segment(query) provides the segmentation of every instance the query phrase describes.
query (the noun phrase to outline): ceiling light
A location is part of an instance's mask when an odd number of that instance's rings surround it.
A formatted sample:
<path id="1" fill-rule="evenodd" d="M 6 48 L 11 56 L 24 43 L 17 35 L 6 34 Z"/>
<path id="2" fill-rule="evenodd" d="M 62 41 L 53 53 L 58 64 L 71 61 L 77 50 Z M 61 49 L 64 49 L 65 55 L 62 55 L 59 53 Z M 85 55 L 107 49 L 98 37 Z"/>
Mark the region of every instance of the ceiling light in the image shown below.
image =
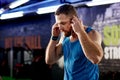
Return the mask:
<path id="1" fill-rule="evenodd" d="M 36 13 L 39 14 L 43 14 L 48 13 L 55 12 L 59 6 L 62 6 L 60 5 L 54 5 L 56 6 L 51 6 L 40 8 L 38 9 Z"/>
<path id="2" fill-rule="evenodd" d="M 8 19 L 13 18 L 22 17 L 23 15 L 23 11 L 19 11 L 19 12 L 10 13 L 2 14 L 0 17 L 0 19 Z"/>
<path id="3" fill-rule="evenodd" d="M 9 5 L 9 9 L 10 7 L 11 9 L 19 6 L 31 0 L 18 0 L 14 2 Z"/>
<path id="4" fill-rule="evenodd" d="M 115 3 L 120 2 L 120 0 L 93 0 L 95 1 L 86 2 L 86 5 L 89 6 L 93 6 L 102 5 Z"/>
<path id="5" fill-rule="evenodd" d="M 0 14 L 2 14 L 5 10 L 6 9 L 2 8 L 0 10 Z"/>

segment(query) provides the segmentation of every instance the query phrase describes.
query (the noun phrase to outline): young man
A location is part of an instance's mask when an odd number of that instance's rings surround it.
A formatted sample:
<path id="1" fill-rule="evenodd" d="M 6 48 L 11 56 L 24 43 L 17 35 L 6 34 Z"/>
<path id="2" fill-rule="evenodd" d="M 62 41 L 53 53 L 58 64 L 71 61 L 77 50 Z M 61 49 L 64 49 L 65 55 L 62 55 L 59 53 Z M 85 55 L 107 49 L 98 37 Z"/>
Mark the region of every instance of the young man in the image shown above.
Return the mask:
<path id="1" fill-rule="evenodd" d="M 47 47 L 46 52 L 46 63 L 48 64 L 52 64 L 56 63 L 58 59 L 62 56 L 63 53 L 64 57 L 64 80 L 98 80 L 99 78 L 99 71 L 98 64 L 101 60 L 103 56 L 103 51 L 101 46 L 101 42 L 102 42 L 101 36 L 98 32 L 94 30 L 89 27 L 85 27 L 87 26 L 83 25 L 82 20 L 79 19 L 77 15 L 77 13 L 75 9 L 72 5 L 67 4 L 63 4 L 65 5 L 60 6 L 55 13 L 55 15 L 56 23 L 53 25 L 51 33 L 51 38 Z M 58 37 L 61 36 L 60 40 L 58 42 Z"/>

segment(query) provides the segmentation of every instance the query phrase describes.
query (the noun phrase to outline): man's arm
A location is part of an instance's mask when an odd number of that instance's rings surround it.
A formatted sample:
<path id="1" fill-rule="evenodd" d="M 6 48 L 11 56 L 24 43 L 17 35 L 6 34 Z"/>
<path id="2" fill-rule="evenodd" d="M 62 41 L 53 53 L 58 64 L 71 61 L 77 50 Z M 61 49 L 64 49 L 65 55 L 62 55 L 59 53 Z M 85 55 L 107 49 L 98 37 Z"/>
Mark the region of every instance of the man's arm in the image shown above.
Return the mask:
<path id="1" fill-rule="evenodd" d="M 83 51 L 85 55 L 92 63 L 96 64 L 100 62 L 103 56 L 103 51 L 101 46 L 102 38 L 101 40 L 101 35 L 96 31 L 92 30 L 91 32 L 87 33 L 86 33 L 84 25 L 83 25 L 81 20 L 80 20 L 76 17 L 74 17 L 72 21 L 73 23 L 72 22 L 72 27 L 74 31 L 77 35 L 82 47 Z"/>
<path id="2" fill-rule="evenodd" d="M 47 64 L 54 64 L 62 55 L 62 44 L 61 43 L 57 44 L 59 42 L 57 41 L 50 40 L 50 41 L 46 49 L 46 55 L 45 60 Z"/>
<path id="3" fill-rule="evenodd" d="M 62 55 L 62 42 L 63 38 L 62 35 L 59 41 L 55 40 L 54 40 L 51 38 L 46 49 L 46 53 L 45 60 L 47 64 L 54 64 Z M 58 27 L 56 23 L 55 23 L 52 28 L 52 36 L 59 36 L 60 34 L 59 28 Z"/>
<path id="4" fill-rule="evenodd" d="M 82 46 L 85 56 L 93 63 L 96 64 L 100 62 L 103 56 L 103 51 L 101 46 L 102 38 L 101 40 L 101 35 L 96 31 L 92 30 L 92 31 L 88 33 L 88 34 L 87 36 L 86 32 L 84 32 L 80 31 L 82 32 L 78 34 L 78 37 Z"/>

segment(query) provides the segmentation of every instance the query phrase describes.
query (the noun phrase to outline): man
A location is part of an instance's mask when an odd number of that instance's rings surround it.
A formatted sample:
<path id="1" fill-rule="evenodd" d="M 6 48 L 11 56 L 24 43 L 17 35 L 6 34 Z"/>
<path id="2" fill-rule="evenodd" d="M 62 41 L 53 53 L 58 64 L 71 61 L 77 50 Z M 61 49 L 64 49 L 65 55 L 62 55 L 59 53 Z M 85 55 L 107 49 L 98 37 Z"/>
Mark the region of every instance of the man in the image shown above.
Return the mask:
<path id="1" fill-rule="evenodd" d="M 58 59 L 62 56 L 63 53 L 64 57 L 64 80 L 98 80 L 99 78 L 99 73 L 98 64 L 101 60 L 103 56 L 103 51 L 101 46 L 101 42 L 102 42 L 101 36 L 98 32 L 94 30 L 89 27 L 85 27 L 87 26 L 83 25 L 82 20 L 79 19 L 77 15 L 77 13 L 75 9 L 72 5 L 66 4 L 65 4 L 61 6 L 56 10 L 55 15 L 56 23 L 53 25 L 51 33 L 51 38 L 47 47 L 46 52 L 46 59 L 45 59 L 47 64 L 52 64 L 56 63 Z M 60 40 L 58 42 L 58 38 L 61 36 Z"/>

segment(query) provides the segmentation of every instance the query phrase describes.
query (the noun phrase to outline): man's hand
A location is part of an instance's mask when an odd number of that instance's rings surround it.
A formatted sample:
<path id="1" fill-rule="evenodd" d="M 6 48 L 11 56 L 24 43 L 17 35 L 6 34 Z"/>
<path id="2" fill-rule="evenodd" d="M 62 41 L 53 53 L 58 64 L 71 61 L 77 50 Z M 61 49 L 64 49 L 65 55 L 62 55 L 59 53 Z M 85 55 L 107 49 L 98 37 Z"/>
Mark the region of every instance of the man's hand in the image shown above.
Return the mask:
<path id="1" fill-rule="evenodd" d="M 57 36 L 55 37 L 59 36 L 60 32 L 59 28 L 57 23 L 55 23 L 52 27 L 52 36 Z"/>
<path id="2" fill-rule="evenodd" d="M 84 26 L 81 20 L 80 20 L 76 17 L 74 16 L 72 20 L 71 26 L 72 26 L 73 31 L 77 34 L 78 33 L 82 30 L 84 30 Z"/>

